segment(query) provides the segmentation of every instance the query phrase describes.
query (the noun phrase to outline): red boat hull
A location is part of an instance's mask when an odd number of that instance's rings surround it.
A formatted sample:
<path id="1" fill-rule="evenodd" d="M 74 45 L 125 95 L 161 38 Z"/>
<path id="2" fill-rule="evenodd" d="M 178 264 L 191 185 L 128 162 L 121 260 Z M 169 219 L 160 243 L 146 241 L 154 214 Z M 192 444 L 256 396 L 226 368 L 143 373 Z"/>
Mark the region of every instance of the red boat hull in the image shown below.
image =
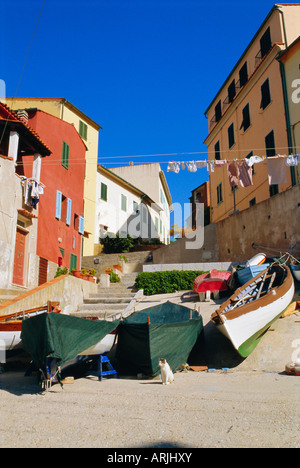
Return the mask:
<path id="1" fill-rule="evenodd" d="M 195 280 L 193 284 L 193 289 L 195 293 L 204 293 L 207 291 L 224 291 L 228 289 L 228 286 L 227 282 L 231 276 L 231 272 L 224 271 L 212 270 L 211 272 L 198 276 Z"/>

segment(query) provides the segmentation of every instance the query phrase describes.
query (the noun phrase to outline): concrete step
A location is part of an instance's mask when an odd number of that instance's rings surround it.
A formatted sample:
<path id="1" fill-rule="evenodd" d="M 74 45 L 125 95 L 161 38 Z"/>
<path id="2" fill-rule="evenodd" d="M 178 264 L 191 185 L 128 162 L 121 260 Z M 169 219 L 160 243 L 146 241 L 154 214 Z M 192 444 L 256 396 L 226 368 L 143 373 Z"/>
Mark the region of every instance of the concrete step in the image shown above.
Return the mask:
<path id="1" fill-rule="evenodd" d="M 134 296 L 118 297 L 120 296 L 107 296 L 103 295 L 103 297 L 91 297 L 84 299 L 84 304 L 115 304 L 130 303 L 130 302 Z"/>
<path id="2" fill-rule="evenodd" d="M 103 311 L 99 310 L 95 311 L 96 310 L 88 310 L 78 311 L 73 313 L 72 316 L 80 317 L 81 318 L 83 317 L 96 318 L 108 320 L 115 320 L 121 317 L 122 313 L 123 313 L 124 309 L 119 309 L 121 310 L 115 310 L 111 311 L 107 310 L 103 310 Z"/>
<path id="3" fill-rule="evenodd" d="M 126 303 L 96 303 L 92 304 L 88 303 L 89 304 L 83 304 L 78 307 L 78 310 L 81 311 L 91 310 L 95 311 L 116 310 L 125 310 L 128 304 Z"/>

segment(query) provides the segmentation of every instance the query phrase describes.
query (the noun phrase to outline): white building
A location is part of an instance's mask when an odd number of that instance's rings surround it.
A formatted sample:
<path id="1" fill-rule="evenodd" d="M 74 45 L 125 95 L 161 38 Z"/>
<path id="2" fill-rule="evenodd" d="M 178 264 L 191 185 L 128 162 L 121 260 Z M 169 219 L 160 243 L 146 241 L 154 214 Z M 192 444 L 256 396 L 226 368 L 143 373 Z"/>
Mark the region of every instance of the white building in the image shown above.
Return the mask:
<path id="1" fill-rule="evenodd" d="M 156 178 L 150 166 L 149 180 L 145 184 L 137 174 L 136 179 L 140 183 L 145 186 L 144 191 L 137 187 L 131 179 L 129 181 L 125 170 L 123 175 L 118 174 L 119 170 L 123 170 L 123 168 L 114 168 L 110 170 L 100 165 L 99 164 L 97 172 L 97 197 L 96 220 L 95 231 L 98 238 L 108 235 L 113 235 L 118 234 L 125 237 L 129 234 L 134 238 L 140 238 L 144 240 L 159 239 L 162 243 L 167 244 L 170 242 L 170 206 L 172 202 L 169 191 L 163 172 L 160 170 L 156 172 Z M 141 168 L 140 166 L 128 166 L 132 173 Z M 153 197 L 154 192 L 153 188 L 156 184 L 157 196 Z M 146 185 L 152 188 L 146 191 Z M 150 196 L 149 191 L 152 192 Z"/>

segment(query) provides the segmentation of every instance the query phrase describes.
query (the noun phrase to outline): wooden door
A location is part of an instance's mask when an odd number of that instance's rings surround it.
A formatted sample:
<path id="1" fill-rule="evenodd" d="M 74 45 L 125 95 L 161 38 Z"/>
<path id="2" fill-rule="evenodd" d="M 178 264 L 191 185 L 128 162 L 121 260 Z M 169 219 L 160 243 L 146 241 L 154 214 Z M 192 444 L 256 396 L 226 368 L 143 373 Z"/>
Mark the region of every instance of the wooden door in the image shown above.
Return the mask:
<path id="1" fill-rule="evenodd" d="M 14 266 L 13 277 L 13 283 L 22 286 L 24 286 L 24 267 L 25 251 L 26 237 L 26 233 L 21 230 L 17 228 L 15 248 Z"/>
<path id="2" fill-rule="evenodd" d="M 39 271 L 39 285 L 41 285 L 47 282 L 47 274 L 48 264 L 48 260 L 44 259 L 45 258 L 40 258 Z"/>

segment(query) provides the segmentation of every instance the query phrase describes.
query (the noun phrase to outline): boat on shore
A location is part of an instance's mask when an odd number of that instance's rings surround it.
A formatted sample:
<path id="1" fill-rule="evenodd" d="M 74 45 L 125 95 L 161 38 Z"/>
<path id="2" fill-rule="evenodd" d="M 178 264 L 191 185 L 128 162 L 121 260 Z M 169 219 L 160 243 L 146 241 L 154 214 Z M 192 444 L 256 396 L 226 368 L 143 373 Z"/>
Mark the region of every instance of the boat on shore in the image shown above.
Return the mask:
<path id="1" fill-rule="evenodd" d="M 294 257 L 290 255 L 290 268 L 294 277 L 296 281 L 300 281 L 300 261 Z"/>
<path id="2" fill-rule="evenodd" d="M 193 291 L 199 295 L 200 300 L 204 299 L 202 296 L 206 294 L 207 290 L 214 294 L 214 298 L 216 299 L 221 291 L 226 291 L 228 288 L 228 281 L 231 276 L 231 272 L 227 271 L 221 271 L 214 269 L 209 272 L 202 274 L 195 279 L 193 285 Z"/>
<path id="3" fill-rule="evenodd" d="M 285 264 L 274 263 L 251 279 L 245 284 L 237 289 L 233 295 L 225 302 L 223 303 L 217 311 L 212 314 L 211 320 L 217 327 L 232 343 L 234 347 L 242 357 L 246 357 L 251 353 L 272 323 L 282 315 L 293 299 L 295 289 L 292 275 L 290 269 Z"/>
<path id="4" fill-rule="evenodd" d="M 22 349 L 21 339 L 22 321 L 30 318 L 50 311 L 54 311 L 56 313 L 60 313 L 61 310 L 57 302 L 53 303 L 50 300 L 47 305 L 30 309 L 25 311 L 21 311 L 13 314 L 0 315 L 0 341 L 5 348 L 6 351 L 10 351 L 14 349 Z"/>
<path id="5" fill-rule="evenodd" d="M 118 338 L 116 352 L 116 357 L 117 365 L 121 374 L 130 375 L 143 374 L 149 376 L 154 376 L 160 373 L 159 358 L 165 358 L 173 371 L 174 371 L 187 362 L 188 357 L 194 346 L 200 334 L 203 330 L 203 324 L 201 315 L 196 311 L 180 305 L 167 301 L 167 302 L 139 311 L 135 312 L 121 322 L 118 328 Z"/>
<path id="6" fill-rule="evenodd" d="M 23 321 L 21 337 L 22 341 L 22 348 L 29 353 L 36 367 L 42 371 L 45 377 L 51 366 L 51 375 L 47 376 L 51 379 L 58 370 L 84 361 L 83 356 L 88 356 L 98 354 L 102 354 L 112 348 L 115 338 L 115 331 L 120 322 L 120 319 L 111 321 L 105 320 L 92 320 L 66 315 L 51 313 L 45 313 Z"/>

